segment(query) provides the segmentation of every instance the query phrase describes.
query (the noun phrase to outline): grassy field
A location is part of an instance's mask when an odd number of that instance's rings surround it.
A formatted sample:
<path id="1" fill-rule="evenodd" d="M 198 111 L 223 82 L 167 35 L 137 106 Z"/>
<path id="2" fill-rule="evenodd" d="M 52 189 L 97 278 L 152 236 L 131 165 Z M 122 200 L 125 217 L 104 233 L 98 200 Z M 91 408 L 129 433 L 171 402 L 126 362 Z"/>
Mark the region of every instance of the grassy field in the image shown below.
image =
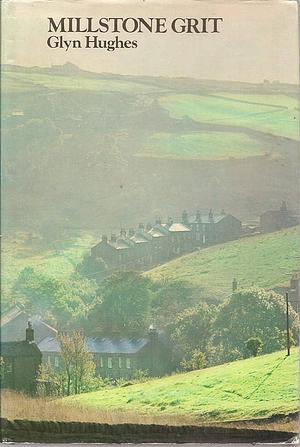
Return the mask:
<path id="1" fill-rule="evenodd" d="M 171 117 L 176 118 L 182 118 L 187 116 L 199 122 L 205 123 L 229 125 L 236 127 L 243 127 L 278 136 L 286 137 L 297 140 L 299 139 L 299 113 L 294 107 L 290 107 L 292 99 L 287 97 L 285 106 L 282 106 L 284 95 L 280 95 L 279 103 L 282 104 L 275 107 L 273 96 L 268 104 L 269 95 L 262 97 L 260 94 L 257 102 L 255 102 L 255 95 L 251 96 L 253 102 L 249 102 L 249 95 L 246 95 L 246 100 L 243 101 L 243 95 L 230 95 L 230 97 L 205 96 L 186 94 L 173 94 L 160 97 L 159 104 L 169 111 Z"/>
<path id="2" fill-rule="evenodd" d="M 49 89 L 62 90 L 86 90 L 98 92 L 119 92 L 135 94 L 143 94 L 155 92 L 159 92 L 161 88 L 137 82 L 115 80 L 97 79 L 91 78 L 76 74 L 72 75 L 51 75 L 39 73 L 13 72 L 6 71 L 3 74 L 3 92 L 8 93 L 19 92 L 23 90 L 28 91 L 35 88 L 41 87 Z"/>
<path id="3" fill-rule="evenodd" d="M 206 369 L 149 381 L 145 383 L 129 386 L 124 388 L 110 389 L 69 397 L 63 400 L 66 404 L 83 405 L 93 409 L 122 410 L 148 415 L 187 415 L 195 419 L 207 421 L 224 421 L 243 420 L 268 417 L 278 414 L 286 414 L 297 411 L 298 405 L 298 349 L 293 349 L 290 357 L 286 357 L 286 352 L 279 352 Z"/>
<path id="4" fill-rule="evenodd" d="M 41 244 L 40 240 L 28 240 L 28 234 L 18 233 L 15 238 L 12 238 L 2 241 L 2 287 L 3 291 L 12 286 L 21 270 L 27 267 L 32 267 L 37 271 L 55 277 L 59 278 L 67 276 L 74 272 L 75 265 L 79 263 L 84 255 L 88 253 L 96 238 L 90 233 L 83 232 L 76 235 L 66 237 L 64 241 L 52 242 L 49 246 Z"/>
<path id="5" fill-rule="evenodd" d="M 264 95 L 256 94 L 246 94 L 224 92 L 220 92 L 213 96 L 219 97 L 223 97 L 227 99 L 231 99 L 237 101 L 247 102 L 257 104 L 264 104 L 270 106 L 280 107 L 292 109 L 299 109 L 299 103 L 298 98 L 285 95 L 281 94 L 268 94 Z"/>
<path id="6" fill-rule="evenodd" d="M 204 296 L 223 298 L 230 294 L 233 277 L 237 278 L 240 287 L 248 287 L 253 285 L 267 288 L 271 288 L 288 282 L 292 273 L 296 270 L 299 264 L 298 241 L 298 228 L 292 228 L 269 234 L 255 236 L 215 246 L 187 255 L 155 268 L 146 273 L 153 279 L 171 278 L 181 280 L 185 280 L 202 289 Z"/>
<path id="7" fill-rule="evenodd" d="M 243 133 L 237 132 L 196 132 L 184 134 L 156 133 L 149 138 L 144 147 L 136 156 L 155 158 L 184 159 L 222 160 L 230 158 L 244 158 L 263 155 L 263 144 Z"/>

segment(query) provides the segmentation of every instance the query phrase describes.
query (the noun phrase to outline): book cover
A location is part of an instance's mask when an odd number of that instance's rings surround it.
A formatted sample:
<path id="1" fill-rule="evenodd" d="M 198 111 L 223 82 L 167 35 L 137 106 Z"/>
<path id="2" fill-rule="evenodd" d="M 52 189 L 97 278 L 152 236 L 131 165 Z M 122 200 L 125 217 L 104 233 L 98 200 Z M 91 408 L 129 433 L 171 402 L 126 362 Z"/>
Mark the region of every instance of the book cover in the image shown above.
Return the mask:
<path id="1" fill-rule="evenodd" d="M 220 1 L 146 0 L 62 1 L 8 0 L 2 2 L 1 126 L 2 161 L 1 419 L 3 441 L 36 442 L 167 443 L 296 442 L 298 430 L 299 177 L 298 10 L 296 1 Z"/>

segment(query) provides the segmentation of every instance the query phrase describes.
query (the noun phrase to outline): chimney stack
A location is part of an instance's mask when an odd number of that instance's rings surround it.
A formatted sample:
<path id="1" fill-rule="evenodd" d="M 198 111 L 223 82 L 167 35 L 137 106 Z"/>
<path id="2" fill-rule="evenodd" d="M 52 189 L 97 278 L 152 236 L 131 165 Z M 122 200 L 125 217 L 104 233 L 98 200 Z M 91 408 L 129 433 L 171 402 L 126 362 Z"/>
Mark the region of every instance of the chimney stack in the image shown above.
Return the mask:
<path id="1" fill-rule="evenodd" d="M 34 330 L 32 326 L 32 324 L 29 320 L 28 323 L 28 327 L 26 329 L 26 341 L 29 343 L 33 343 L 34 341 Z"/>
<path id="2" fill-rule="evenodd" d="M 201 215 L 200 210 L 197 210 L 196 215 L 196 222 L 200 223 L 201 221 Z"/>
<path id="3" fill-rule="evenodd" d="M 188 214 L 186 210 L 185 209 L 182 213 L 182 223 L 187 224 L 189 223 Z"/>
<path id="4" fill-rule="evenodd" d="M 151 324 L 148 330 L 148 334 L 149 338 L 152 342 L 157 340 L 158 338 L 158 332 L 154 325 L 152 324 Z"/>
<path id="5" fill-rule="evenodd" d="M 237 289 L 238 285 L 236 278 L 234 278 L 232 284 L 232 290 L 234 293 Z"/>

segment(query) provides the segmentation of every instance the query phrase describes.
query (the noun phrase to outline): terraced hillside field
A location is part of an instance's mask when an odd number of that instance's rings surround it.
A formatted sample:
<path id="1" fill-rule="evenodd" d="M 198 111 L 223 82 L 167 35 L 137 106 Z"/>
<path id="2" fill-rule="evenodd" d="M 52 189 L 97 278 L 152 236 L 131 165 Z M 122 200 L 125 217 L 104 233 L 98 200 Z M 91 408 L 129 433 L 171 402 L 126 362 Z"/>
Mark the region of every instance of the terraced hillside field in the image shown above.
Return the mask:
<path id="1" fill-rule="evenodd" d="M 197 132 L 181 134 L 171 133 L 158 133 L 151 136 L 141 151 L 135 155 L 144 157 L 167 158 L 182 160 L 202 159 L 203 160 L 223 160 L 245 158 L 264 155 L 262 142 L 241 132 L 235 132 L 208 131 L 204 132 Z"/>
<path id="2" fill-rule="evenodd" d="M 235 94 L 219 96 L 217 95 L 199 95 L 173 94 L 164 96 L 159 99 L 160 104 L 170 113 L 173 118 L 182 118 L 186 116 L 201 123 L 221 124 L 236 127 L 240 127 L 274 135 L 299 140 L 299 108 L 297 100 L 280 94 L 279 98 L 275 95 L 251 95 Z"/>
<path id="3" fill-rule="evenodd" d="M 141 415 L 187 415 L 197 420 L 208 422 L 213 421 L 232 421 L 271 417 L 278 414 L 286 414 L 297 411 L 299 399 L 298 349 L 293 349 L 290 357 L 286 357 L 286 353 L 282 351 L 271 354 L 183 374 L 179 374 L 117 389 L 107 389 L 66 398 L 61 402 L 82 407 L 109 411 L 116 410 L 135 412 Z"/>
<path id="4" fill-rule="evenodd" d="M 182 257 L 160 266 L 146 273 L 153 279 L 171 278 L 187 281 L 199 288 L 205 296 L 219 298 L 227 297 L 231 290 L 232 279 L 236 277 L 240 287 L 249 287 L 253 285 L 266 288 L 272 288 L 287 283 L 293 272 L 297 270 L 299 262 L 298 243 L 298 228 L 292 228 L 269 234 L 250 237 L 204 249 Z"/>

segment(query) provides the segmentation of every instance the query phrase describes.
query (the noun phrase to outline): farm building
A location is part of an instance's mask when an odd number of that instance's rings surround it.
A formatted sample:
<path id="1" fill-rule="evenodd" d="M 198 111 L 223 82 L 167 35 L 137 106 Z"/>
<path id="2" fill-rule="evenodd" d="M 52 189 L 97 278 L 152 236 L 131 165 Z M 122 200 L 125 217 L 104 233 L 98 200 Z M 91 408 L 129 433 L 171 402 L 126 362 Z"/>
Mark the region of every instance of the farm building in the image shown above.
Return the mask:
<path id="1" fill-rule="evenodd" d="M 36 392 L 36 382 L 38 371 L 42 361 L 42 355 L 38 347 L 34 342 L 34 330 L 29 322 L 26 331 L 26 336 L 25 340 L 19 341 L 9 341 L 5 342 L 1 341 L 1 352 L 3 376 L 1 378 L 1 388 L 7 388 L 32 394 Z"/>
<path id="2" fill-rule="evenodd" d="M 261 231 L 266 233 L 276 231 L 285 228 L 291 227 L 297 225 L 299 222 L 299 218 L 297 214 L 289 210 L 288 210 L 286 202 L 283 201 L 280 207 L 280 209 L 276 210 L 269 210 L 264 212 L 260 217 L 260 225 Z"/>
<path id="3" fill-rule="evenodd" d="M 158 332 L 151 328 L 145 338 L 125 338 L 109 337 L 111 338 L 99 337 L 94 338 L 86 337 L 85 339 L 88 350 L 93 354 L 94 361 L 96 365 L 96 374 L 101 377 L 106 378 L 130 378 L 139 370 L 146 370 L 150 376 L 161 376 L 170 372 L 171 360 L 171 350 L 161 338 Z M 37 345 L 42 353 L 44 362 L 55 367 L 59 367 L 62 360 L 60 356 L 61 349 L 57 338 L 53 337 L 47 337 Z"/>

